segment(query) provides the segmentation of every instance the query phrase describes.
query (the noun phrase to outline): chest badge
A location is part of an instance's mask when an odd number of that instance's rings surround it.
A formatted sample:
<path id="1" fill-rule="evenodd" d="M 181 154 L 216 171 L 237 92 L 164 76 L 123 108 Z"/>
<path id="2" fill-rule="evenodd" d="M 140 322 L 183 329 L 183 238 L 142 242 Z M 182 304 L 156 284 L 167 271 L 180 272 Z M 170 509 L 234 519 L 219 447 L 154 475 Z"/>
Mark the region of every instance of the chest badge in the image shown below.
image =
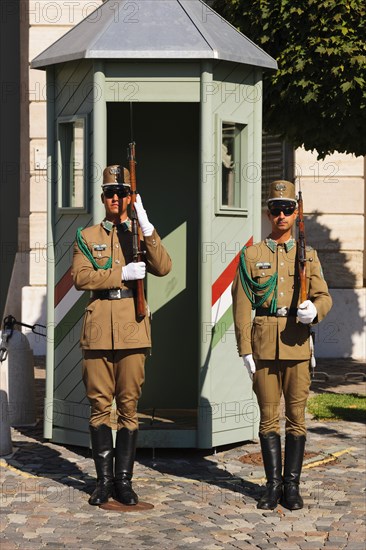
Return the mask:
<path id="1" fill-rule="evenodd" d="M 106 250 L 107 246 L 106 244 L 93 244 L 93 249 L 96 251 L 102 251 Z"/>
<path id="2" fill-rule="evenodd" d="M 260 269 L 270 269 L 271 267 L 271 263 L 267 262 L 259 262 L 255 264 L 255 268 L 256 267 Z"/>

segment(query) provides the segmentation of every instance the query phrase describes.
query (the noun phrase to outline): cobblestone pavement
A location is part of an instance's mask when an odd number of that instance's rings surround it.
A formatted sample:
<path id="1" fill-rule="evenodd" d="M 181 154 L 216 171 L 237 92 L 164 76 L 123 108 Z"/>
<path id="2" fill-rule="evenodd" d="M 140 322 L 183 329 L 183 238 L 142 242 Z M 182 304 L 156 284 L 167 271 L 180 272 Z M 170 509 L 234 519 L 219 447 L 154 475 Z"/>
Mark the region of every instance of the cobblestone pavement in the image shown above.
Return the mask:
<path id="1" fill-rule="evenodd" d="M 302 476 L 302 491 L 305 509 L 291 512 L 280 506 L 275 511 L 261 511 L 256 508 L 256 500 L 263 491 L 263 470 L 258 458 L 259 444 L 255 441 L 219 448 L 214 452 L 191 450 L 156 450 L 154 457 L 151 450 L 138 450 L 133 484 L 142 500 L 153 504 L 154 509 L 141 512 L 120 513 L 89 506 L 87 500 L 94 486 L 94 466 L 88 450 L 54 444 L 42 439 L 41 422 L 33 429 L 12 430 L 13 445 L 16 451 L 11 458 L 1 458 L 1 489 L 0 550 L 49 548 L 60 549 L 144 548 L 217 550 L 222 549 L 290 549 L 365 550 L 365 424 L 345 421 L 317 422 L 308 417 L 307 455 Z M 364 376 L 347 376 L 351 373 L 366 373 L 365 365 L 357 362 L 323 362 L 318 367 L 317 382 L 313 383 L 312 391 L 344 391 L 365 394 Z"/>

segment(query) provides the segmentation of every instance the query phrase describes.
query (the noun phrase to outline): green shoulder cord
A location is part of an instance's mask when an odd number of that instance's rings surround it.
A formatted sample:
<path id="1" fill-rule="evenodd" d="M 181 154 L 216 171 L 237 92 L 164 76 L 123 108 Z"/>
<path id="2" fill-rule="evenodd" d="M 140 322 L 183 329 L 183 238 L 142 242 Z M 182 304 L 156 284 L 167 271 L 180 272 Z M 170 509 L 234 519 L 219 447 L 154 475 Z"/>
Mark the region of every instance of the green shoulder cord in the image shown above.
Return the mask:
<path id="1" fill-rule="evenodd" d="M 84 242 L 82 237 L 81 232 L 83 228 L 80 226 L 77 230 L 76 237 L 76 241 L 78 246 L 80 250 L 91 263 L 95 269 L 101 269 L 103 270 L 110 269 L 112 265 L 112 257 L 110 256 L 107 262 L 104 266 L 99 266 L 95 260 L 89 249 Z"/>
<path id="2" fill-rule="evenodd" d="M 263 305 L 263 304 L 273 292 L 272 300 L 270 306 L 270 313 L 274 313 L 277 308 L 277 272 L 272 275 L 265 283 L 260 284 L 255 282 L 250 276 L 247 270 L 244 253 L 247 247 L 243 247 L 240 258 L 239 271 L 242 286 L 245 293 L 252 305 L 252 309 L 254 310 Z M 258 290 L 265 291 L 264 294 L 258 294 Z"/>

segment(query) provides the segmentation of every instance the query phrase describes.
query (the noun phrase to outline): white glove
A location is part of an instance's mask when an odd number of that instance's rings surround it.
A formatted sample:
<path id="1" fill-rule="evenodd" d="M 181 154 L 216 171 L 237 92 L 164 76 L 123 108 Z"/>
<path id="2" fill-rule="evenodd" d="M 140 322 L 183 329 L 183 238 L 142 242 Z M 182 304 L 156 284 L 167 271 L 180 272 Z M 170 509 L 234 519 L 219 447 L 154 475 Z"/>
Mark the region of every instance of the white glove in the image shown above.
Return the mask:
<path id="1" fill-rule="evenodd" d="M 132 262 L 122 267 L 122 281 L 130 281 L 135 280 L 144 279 L 146 274 L 146 264 L 143 262 Z"/>
<path id="2" fill-rule="evenodd" d="M 144 236 L 151 236 L 153 232 L 154 228 L 154 226 L 150 223 L 148 219 L 147 214 L 143 206 L 140 195 L 138 193 L 136 196 L 136 200 L 134 204 L 139 224 L 141 228 L 141 230 Z"/>
<path id="3" fill-rule="evenodd" d="M 253 375 L 256 371 L 256 366 L 252 354 L 245 354 L 247 355 L 242 355 L 244 365 L 247 369 L 250 377 L 253 381 Z"/>
<path id="4" fill-rule="evenodd" d="M 314 320 L 317 315 L 317 310 L 315 306 L 310 300 L 307 300 L 300 304 L 297 310 L 297 315 L 299 322 L 303 323 L 304 324 L 309 324 Z"/>

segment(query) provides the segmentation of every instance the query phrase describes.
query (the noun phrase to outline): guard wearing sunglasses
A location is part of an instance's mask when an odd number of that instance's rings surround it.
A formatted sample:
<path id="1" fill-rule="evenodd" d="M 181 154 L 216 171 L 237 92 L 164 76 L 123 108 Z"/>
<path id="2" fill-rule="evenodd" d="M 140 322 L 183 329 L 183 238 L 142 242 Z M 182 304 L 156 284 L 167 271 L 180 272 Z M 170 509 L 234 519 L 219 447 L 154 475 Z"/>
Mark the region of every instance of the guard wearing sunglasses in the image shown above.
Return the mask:
<path id="1" fill-rule="evenodd" d="M 306 267 L 308 300 L 300 304 L 300 284 L 297 265 L 297 244 L 291 233 L 298 214 L 294 185 L 290 182 L 281 180 L 271 183 L 268 201 L 268 218 L 271 224 L 271 233 L 265 240 L 242 250 L 239 267 L 232 287 L 234 318 L 238 350 L 253 382 L 253 389 L 256 394 L 260 411 L 259 435 L 265 472 L 267 480 L 266 491 L 257 504 L 260 509 L 274 509 L 279 501 L 290 510 L 301 509 L 304 503 L 298 491 L 306 438 L 305 409 L 310 387 L 310 326 L 323 320 L 331 308 L 332 303 L 316 251 L 308 247 Z M 285 401 L 285 453 L 283 473 L 282 468 L 280 428 L 280 401 L 282 393 Z M 252 321 L 252 309 L 256 313 Z"/>
<path id="2" fill-rule="evenodd" d="M 122 166 L 114 165 L 104 169 L 101 199 L 105 209 L 105 218 L 101 223 L 78 231 L 74 249 L 72 272 L 74 284 L 77 289 L 91 291 L 91 297 L 85 311 L 80 343 L 83 350 L 83 380 L 91 407 L 90 428 L 92 452 L 97 474 L 97 486 L 89 500 L 90 505 L 102 505 L 111 496 L 125 505 L 137 505 L 138 498 L 131 485 L 138 429 L 137 404 L 144 379 L 145 358 L 151 345 L 150 318 L 147 305 L 144 319 L 138 320 L 135 313 L 134 291 L 137 280 L 144 279 L 147 271 L 157 276 L 165 276 L 171 269 L 171 259 L 162 244 L 158 234 L 148 218 L 140 197 L 136 198 L 135 207 L 142 235 L 141 247 L 145 252 L 144 261 L 133 262 L 131 223 L 128 214 L 128 207 L 131 201 L 129 171 Z M 115 398 L 118 423 L 115 450 L 115 462 L 110 417 L 112 403 Z"/>

